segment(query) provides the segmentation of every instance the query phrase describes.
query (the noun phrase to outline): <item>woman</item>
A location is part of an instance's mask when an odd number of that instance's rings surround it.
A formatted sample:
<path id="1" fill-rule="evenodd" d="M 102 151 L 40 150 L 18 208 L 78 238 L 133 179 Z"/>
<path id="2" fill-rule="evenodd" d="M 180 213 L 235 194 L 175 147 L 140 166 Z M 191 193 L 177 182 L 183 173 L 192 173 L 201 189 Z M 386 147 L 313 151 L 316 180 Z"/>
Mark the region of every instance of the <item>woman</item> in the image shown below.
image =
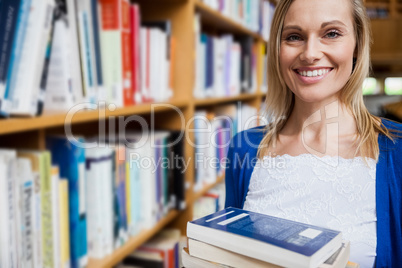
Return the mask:
<path id="1" fill-rule="evenodd" d="M 255 128 L 240 133 L 234 137 L 228 155 L 228 164 L 226 170 L 226 205 L 339 230 L 343 232 L 343 237 L 351 242 L 351 261 L 357 262 L 363 267 L 395 267 L 402 262 L 402 144 L 398 136 L 402 129 L 401 125 L 370 115 L 364 105 L 361 90 L 364 79 L 368 76 L 369 69 L 370 27 L 361 0 L 283 0 L 278 3 L 273 20 L 269 46 L 269 58 L 268 74 L 269 88 L 266 99 L 267 113 L 272 123 L 263 128 Z"/>

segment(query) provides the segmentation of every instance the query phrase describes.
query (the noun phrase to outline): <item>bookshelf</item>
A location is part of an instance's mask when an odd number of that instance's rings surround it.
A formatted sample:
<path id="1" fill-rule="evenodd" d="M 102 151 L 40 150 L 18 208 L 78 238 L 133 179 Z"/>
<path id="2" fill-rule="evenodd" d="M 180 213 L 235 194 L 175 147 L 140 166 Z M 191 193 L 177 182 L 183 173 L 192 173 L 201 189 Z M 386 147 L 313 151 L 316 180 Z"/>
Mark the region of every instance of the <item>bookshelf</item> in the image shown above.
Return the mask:
<path id="1" fill-rule="evenodd" d="M 381 73 L 396 73 L 401 76 L 402 72 L 402 37 L 400 27 L 402 24 L 402 1 L 398 0 L 366 0 L 365 3 L 368 12 L 371 16 L 373 42 L 371 55 L 372 59 L 373 70 L 376 75 L 381 75 Z"/>
<path id="2" fill-rule="evenodd" d="M 240 101 L 259 109 L 265 94 L 260 90 L 262 78 L 257 76 L 257 91 L 253 93 L 241 94 L 237 96 L 201 99 L 195 99 L 193 95 L 195 66 L 194 54 L 194 18 L 196 13 L 200 14 L 202 30 L 213 34 L 230 33 L 236 36 L 251 36 L 257 45 L 266 44 L 262 37 L 231 18 L 225 16 L 198 0 L 134 0 L 133 2 L 140 4 L 142 21 L 159 20 L 170 20 L 172 24 L 172 35 L 176 40 L 176 52 L 174 58 L 174 73 L 173 96 L 168 102 L 158 103 L 147 103 L 128 107 L 113 109 L 80 110 L 71 117 L 70 123 L 75 133 L 90 136 L 98 133 L 98 126 L 100 122 L 121 117 L 126 118 L 132 115 L 140 115 L 148 122 L 154 121 L 156 128 L 176 130 L 183 129 L 183 117 L 186 124 L 193 117 L 197 109 L 204 108 L 208 109 L 222 105 Z M 171 211 L 153 227 L 130 239 L 126 244 L 103 259 L 90 259 L 88 264 L 89 268 L 102 267 L 111 267 L 119 263 L 122 259 L 165 227 L 178 227 L 184 235 L 187 221 L 192 220 L 193 203 L 217 184 L 224 181 L 224 176 L 220 176 L 215 183 L 206 186 L 198 192 L 193 191 L 194 179 L 194 163 L 190 161 L 190 165 L 185 173 L 187 206 L 183 211 Z M 29 118 L 9 118 L 0 120 L 0 147 L 9 148 L 45 149 L 45 138 L 47 134 L 55 133 L 64 134 L 64 126 L 68 113 L 58 113 Z M 401 1 L 391 0 L 389 1 L 366 1 L 367 5 L 389 8 L 395 11 L 390 12 L 397 23 L 401 22 L 402 6 Z M 394 54 L 373 54 L 373 63 L 384 64 L 399 64 L 402 59 L 402 53 L 395 58 Z M 189 143 L 185 143 L 185 155 L 186 159 L 194 157 L 194 150 Z M 190 139 L 194 143 L 194 135 L 190 133 Z M 130 125 L 126 127 L 136 129 L 139 127 Z M 378 51 L 388 51 L 379 46 Z M 184 117 L 178 114 L 177 110 L 181 112 Z M 377 31 L 373 25 L 373 31 Z M 384 26 L 380 24 L 379 29 Z M 257 75 L 261 76 L 259 71 Z"/>
<path id="3" fill-rule="evenodd" d="M 133 0 L 140 5 L 142 21 L 161 20 L 170 20 L 172 24 L 172 35 L 176 40 L 176 52 L 174 56 L 174 73 L 173 96 L 169 101 L 160 103 L 146 103 L 128 107 L 116 108 L 108 106 L 100 108 L 95 106 L 89 109 L 78 109 L 73 112 L 65 113 L 47 114 L 36 117 L 15 117 L 0 119 L 0 147 L 5 148 L 30 149 L 37 149 L 42 150 L 46 148 L 45 139 L 48 134 L 60 134 L 64 135 L 66 122 L 71 125 L 74 135 L 91 136 L 99 134 L 99 124 L 111 121 L 117 122 L 119 117 L 125 119 L 133 115 L 139 115 L 149 124 L 153 123 L 156 129 L 164 129 L 179 130 L 194 125 L 186 125 L 194 115 L 197 109 L 211 109 L 217 106 L 241 101 L 259 109 L 264 95 L 260 90 L 261 76 L 257 80 L 257 91 L 253 93 L 241 94 L 236 96 L 201 99 L 195 99 L 193 95 L 195 66 L 194 57 L 194 20 L 196 12 L 200 14 L 202 29 L 212 34 L 230 33 L 236 36 L 251 36 L 256 44 L 261 44 L 265 42 L 260 35 L 250 30 L 238 22 L 221 14 L 199 0 Z M 216 183 L 206 185 L 196 193 L 193 189 L 194 181 L 194 163 L 191 162 L 185 174 L 186 188 L 186 207 L 183 211 L 172 210 L 154 226 L 129 239 L 122 247 L 116 250 L 110 255 L 102 259 L 89 259 L 87 267 L 111 267 L 117 264 L 126 256 L 167 226 L 179 228 L 184 235 L 187 221 L 192 220 L 193 203 L 217 184 L 224 181 L 224 175 L 217 178 Z M 185 159 L 194 158 L 194 148 L 187 142 L 185 146 Z M 128 124 L 125 129 L 140 129 L 136 124 Z M 194 143 L 194 135 L 189 133 L 191 139 Z"/>

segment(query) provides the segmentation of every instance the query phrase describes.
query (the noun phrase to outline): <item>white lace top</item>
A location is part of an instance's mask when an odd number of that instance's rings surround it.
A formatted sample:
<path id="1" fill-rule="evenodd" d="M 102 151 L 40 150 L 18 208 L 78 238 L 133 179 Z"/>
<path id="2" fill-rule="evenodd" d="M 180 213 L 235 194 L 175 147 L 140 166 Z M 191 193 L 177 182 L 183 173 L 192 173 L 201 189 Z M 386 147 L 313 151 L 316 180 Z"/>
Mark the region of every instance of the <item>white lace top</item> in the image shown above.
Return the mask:
<path id="1" fill-rule="evenodd" d="M 328 156 L 321 158 L 308 154 L 304 154 L 297 156 L 286 155 L 273 157 L 265 156 L 262 161 L 258 160 L 251 177 L 247 196 L 243 209 L 279 217 L 342 231 L 343 238 L 351 242 L 351 250 L 350 261 L 359 263 L 361 267 L 373 267 L 376 254 L 376 224 L 375 185 L 376 163 L 374 159 L 367 158 L 368 166 L 360 156 L 353 159 L 346 159 Z"/>

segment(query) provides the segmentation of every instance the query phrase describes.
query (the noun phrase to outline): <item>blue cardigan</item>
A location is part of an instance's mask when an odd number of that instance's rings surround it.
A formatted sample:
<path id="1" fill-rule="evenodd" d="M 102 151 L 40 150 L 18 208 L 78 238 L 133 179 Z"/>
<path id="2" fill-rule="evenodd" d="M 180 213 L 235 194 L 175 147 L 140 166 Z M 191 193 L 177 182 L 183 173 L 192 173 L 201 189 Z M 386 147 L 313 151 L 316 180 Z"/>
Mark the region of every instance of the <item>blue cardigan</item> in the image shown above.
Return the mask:
<path id="1" fill-rule="evenodd" d="M 376 267 L 399 267 L 402 263 L 402 139 L 399 137 L 395 138 L 393 142 L 381 133 L 378 138 L 380 153 L 376 169 L 376 201 L 377 223 L 377 248 Z M 228 153 L 228 159 L 226 167 L 226 176 L 225 180 L 226 188 L 226 207 L 232 206 L 238 208 L 243 208 L 247 193 L 252 172 L 258 159 L 256 156 L 259 145 L 264 135 L 263 127 L 257 127 L 239 133 L 233 137 Z M 402 125 L 387 120 L 383 120 L 384 125 L 391 130 L 402 131 Z"/>

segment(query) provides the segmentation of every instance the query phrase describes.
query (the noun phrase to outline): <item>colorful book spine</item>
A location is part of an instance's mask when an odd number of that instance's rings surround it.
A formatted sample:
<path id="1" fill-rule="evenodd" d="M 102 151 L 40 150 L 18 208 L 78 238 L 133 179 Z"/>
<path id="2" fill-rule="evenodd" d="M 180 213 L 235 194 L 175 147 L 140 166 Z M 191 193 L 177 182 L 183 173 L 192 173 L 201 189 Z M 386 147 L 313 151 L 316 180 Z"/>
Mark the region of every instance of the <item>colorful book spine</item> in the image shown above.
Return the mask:
<path id="1" fill-rule="evenodd" d="M 143 102 L 141 91 L 141 72 L 144 70 L 141 70 L 141 57 L 140 53 L 141 51 L 140 44 L 141 46 L 140 35 L 140 10 L 138 4 L 132 4 L 130 7 L 130 17 L 131 39 L 131 45 L 133 49 L 132 52 L 132 83 L 134 98 L 134 103 L 137 104 Z"/>
<path id="2" fill-rule="evenodd" d="M 40 159 L 41 172 L 40 177 L 41 175 L 41 211 L 42 241 L 43 267 L 48 268 L 53 268 L 53 235 L 52 216 L 51 185 L 51 156 L 49 151 L 44 151 L 46 152 L 42 152 Z"/>
<path id="3" fill-rule="evenodd" d="M 47 137 L 46 141 L 46 145 L 52 154 L 52 164 L 60 166 L 60 177 L 68 179 L 69 185 L 69 204 L 70 232 L 71 266 L 74 268 L 84 267 L 87 263 L 87 244 L 82 242 L 87 240 L 86 206 L 86 190 L 85 167 L 85 150 L 72 143 L 65 137 L 53 136 L 55 137 Z M 78 138 L 78 142 L 83 142 L 83 138 Z"/>
<path id="4" fill-rule="evenodd" d="M 130 24 L 131 19 L 130 4 L 128 0 L 121 0 L 121 41 L 122 49 L 121 47 L 122 55 L 122 70 L 123 90 L 124 106 L 130 106 L 134 104 L 134 92 L 132 80 L 133 75 L 133 64 L 132 57 L 133 49 L 131 41 L 131 36 L 132 36 Z"/>
<path id="5" fill-rule="evenodd" d="M 7 75 L 6 88 L 4 98 L 10 100 L 10 110 L 12 109 L 13 101 L 11 97 L 16 83 L 16 79 L 18 68 L 20 61 L 23 44 L 25 39 L 25 35 L 29 14 L 29 10 L 31 6 L 31 0 L 22 0 L 18 15 L 16 30 L 16 33 L 14 39 L 13 46 L 9 63 L 8 71 Z"/>
<path id="6" fill-rule="evenodd" d="M 106 91 L 106 101 L 114 104 L 118 107 L 122 107 L 124 103 L 122 85 L 122 54 L 121 50 L 122 46 L 121 44 L 120 11 L 121 0 L 99 0 L 98 2 L 100 9 L 100 16 L 99 18 L 101 27 L 100 34 L 101 47 L 102 65 L 104 84 Z"/>
<path id="7" fill-rule="evenodd" d="M 9 67 L 11 53 L 13 48 L 14 36 L 15 35 L 18 15 L 20 8 L 20 0 L 3 0 L 0 9 L 0 24 L 5 26 L 0 28 L 0 116 L 8 116 L 9 111 L 11 107 L 11 102 L 8 98 L 8 92 L 6 87 L 7 79 L 7 75 Z"/>
<path id="8" fill-rule="evenodd" d="M 60 239 L 60 268 L 70 268 L 70 243 L 69 220 L 69 207 L 68 203 L 69 199 L 68 188 L 68 179 L 59 179 L 59 215 L 60 223 L 59 227 Z"/>

